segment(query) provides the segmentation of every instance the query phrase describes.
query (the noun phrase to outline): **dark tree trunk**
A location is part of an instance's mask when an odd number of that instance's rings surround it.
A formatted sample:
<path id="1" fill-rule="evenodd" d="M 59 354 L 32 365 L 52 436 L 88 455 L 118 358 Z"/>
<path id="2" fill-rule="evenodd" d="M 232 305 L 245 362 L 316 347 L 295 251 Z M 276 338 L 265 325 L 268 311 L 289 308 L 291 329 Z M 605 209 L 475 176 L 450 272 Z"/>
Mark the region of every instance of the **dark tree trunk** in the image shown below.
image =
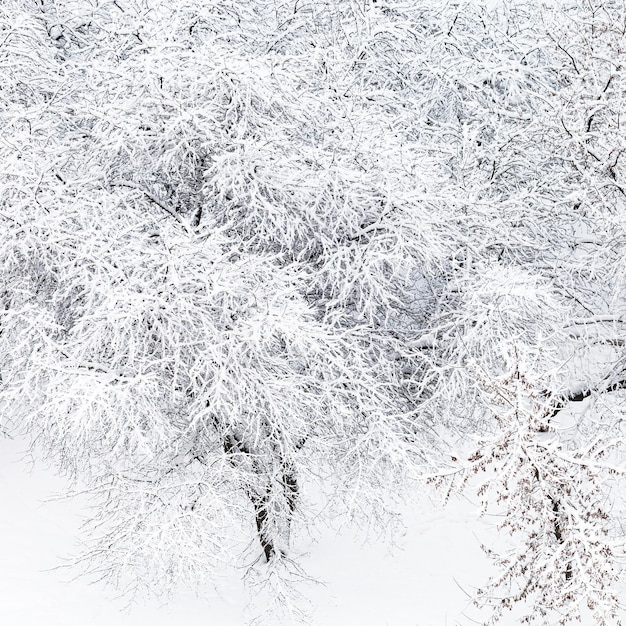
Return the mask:
<path id="1" fill-rule="evenodd" d="M 269 505 L 269 493 L 261 495 L 255 494 L 248 494 L 254 508 L 257 533 L 265 556 L 268 563 L 276 553 L 276 549 L 271 535 L 268 531 L 268 526 L 270 522 L 268 509 Z"/>
<path id="2" fill-rule="evenodd" d="M 272 484 L 272 476 L 265 473 L 255 460 L 250 448 L 235 433 L 224 433 L 223 438 L 223 448 L 228 457 L 231 464 L 238 465 L 238 458 L 249 457 L 261 483 L 266 482 L 265 490 L 248 487 L 245 492 L 253 507 L 257 532 L 263 552 L 268 562 L 277 554 L 285 554 L 276 545 L 275 530 L 282 523 L 288 531 L 297 502 L 299 490 L 295 469 L 291 463 L 280 459 L 281 474 L 276 486 Z M 278 520 L 279 524 L 272 517 L 272 500 L 277 497 L 283 498 L 287 505 L 286 516 L 285 520 Z M 279 505 L 278 510 L 282 509 Z"/>

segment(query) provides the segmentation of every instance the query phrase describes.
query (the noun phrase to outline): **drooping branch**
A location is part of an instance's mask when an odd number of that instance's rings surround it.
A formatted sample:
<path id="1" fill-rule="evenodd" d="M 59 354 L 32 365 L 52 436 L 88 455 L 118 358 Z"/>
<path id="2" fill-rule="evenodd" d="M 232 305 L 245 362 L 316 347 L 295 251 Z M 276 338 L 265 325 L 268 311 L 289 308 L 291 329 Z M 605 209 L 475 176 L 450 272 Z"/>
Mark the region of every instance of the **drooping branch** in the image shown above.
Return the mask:
<path id="1" fill-rule="evenodd" d="M 601 380 L 597 385 L 584 387 L 576 390 L 573 390 L 557 399 L 547 416 L 547 424 L 564 409 L 572 403 L 581 402 L 595 394 L 608 393 L 621 390 L 626 389 L 626 377 L 621 369 L 618 374 L 611 373 Z M 553 521 L 555 538 L 559 544 L 564 544 L 565 540 L 562 523 L 562 501 L 556 493 L 547 495 L 554 517 Z M 573 569 L 571 561 L 566 564 L 564 573 L 566 582 L 571 580 L 573 575 Z M 539 471 L 535 466 L 534 471 L 534 477 L 536 481 L 540 482 L 540 476 Z M 541 430 L 547 430 L 546 424 Z"/>
<path id="2" fill-rule="evenodd" d="M 606 377 L 597 385 L 583 388 L 578 390 L 574 390 L 567 394 L 560 397 L 552 406 L 550 413 L 547 415 L 548 421 L 555 417 L 559 412 L 565 408 L 571 403 L 580 402 L 593 395 L 597 394 L 614 392 L 619 390 L 626 389 L 626 377 L 623 377 L 625 372 L 620 372 L 620 376 L 616 379 L 610 375 Z"/>

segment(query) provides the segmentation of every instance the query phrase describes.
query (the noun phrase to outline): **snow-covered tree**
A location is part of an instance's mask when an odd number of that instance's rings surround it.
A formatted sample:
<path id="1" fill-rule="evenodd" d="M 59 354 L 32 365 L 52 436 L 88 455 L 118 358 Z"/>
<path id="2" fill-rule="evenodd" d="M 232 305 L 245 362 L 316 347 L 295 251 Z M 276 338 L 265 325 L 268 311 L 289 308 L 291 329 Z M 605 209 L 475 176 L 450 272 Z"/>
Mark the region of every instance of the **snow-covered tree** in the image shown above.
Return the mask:
<path id="1" fill-rule="evenodd" d="M 309 46 L 323 28 L 337 29 L 353 18 L 331 7 L 302 6 L 302 34 L 268 46 L 267 36 L 279 30 L 281 16 L 263 4 L 219 10 L 211 5 L 104 3 L 85 12 L 85 4 L 69 2 L 4 8 L 5 56 L 14 63 L 5 109 L 8 130 L 3 148 L 2 283 L 3 399 L 9 407 L 9 426 L 27 431 L 68 471 L 86 481 L 102 508 L 95 518 L 90 567 L 113 578 L 132 570 L 138 583 L 154 584 L 156 579 L 203 581 L 211 567 L 238 560 L 229 553 L 248 525 L 255 528 L 267 561 L 288 553 L 289 531 L 294 519 L 308 519 L 299 494 L 302 479 L 321 483 L 335 507 L 383 515 L 391 486 L 426 459 L 429 438 L 405 375 L 404 342 L 385 330 L 395 304 L 414 292 L 409 287 L 418 264 L 430 263 L 431 247 L 405 232 L 373 238 L 385 199 L 375 173 L 364 169 L 349 142 L 354 130 L 347 110 L 325 108 L 343 97 L 323 83 L 324 62 L 311 64 Z M 308 90 L 298 64 L 306 64 L 314 89 Z M 18 89 L 31 85 L 34 93 L 21 100 Z M 373 117 L 365 127 L 380 134 L 379 122 Z M 36 55 L 21 56 L 36 41 Z M 336 138 L 326 135 L 328 125 L 336 125 Z"/>
<path id="2" fill-rule="evenodd" d="M 474 484 L 473 475 L 485 470 L 484 503 L 504 512 L 503 529 L 522 539 L 513 554 L 495 555 L 503 570 L 481 593 L 477 601 L 495 604 L 494 619 L 515 600 L 523 600 L 537 622 L 552 608 L 569 620 L 586 601 L 601 623 L 616 612 L 618 502 L 611 488 L 620 469 L 623 372 L 624 260 L 623 68 L 624 10 L 618 2 L 572 2 L 538 7 L 515 3 L 365 1 L 231 2 L 139 0 L 8 0 L 0 9 L 0 64 L 6 77 L 0 93 L 0 342 L 4 428 L 25 431 L 66 470 L 81 479 L 97 501 L 87 567 L 124 585 L 127 576 L 148 586 L 184 580 L 203 585 L 226 563 L 237 563 L 251 551 L 240 543 L 256 532 L 258 551 L 272 566 L 289 561 L 289 531 L 310 521 L 319 508 L 384 520 L 390 493 L 401 495 L 421 473 L 452 476 L 451 489 Z M 307 484 L 323 493 L 323 505 L 305 496 Z"/>
<path id="3" fill-rule="evenodd" d="M 624 39 L 624 8 L 619 3 L 556 3 L 541 10 L 518 3 L 495 12 L 490 21 L 464 11 L 451 18 L 448 34 L 449 52 L 440 56 L 439 66 L 444 66 L 448 102 L 456 103 L 446 122 L 451 155 L 447 193 L 467 204 L 467 216 L 459 226 L 478 234 L 462 233 L 459 256 L 438 321 L 430 330 L 440 338 L 448 373 L 438 383 L 449 389 L 461 435 L 472 433 L 460 483 L 477 484 L 472 476 L 486 472 L 478 484 L 484 507 L 504 516 L 501 526 L 515 545 L 508 554 L 493 554 L 502 571 L 479 593 L 478 602 L 494 605 L 494 621 L 517 601 L 524 603 L 530 623 L 570 622 L 589 608 L 598 623 L 609 623 L 618 612 L 617 580 L 623 548 L 617 480 L 623 469 L 623 392 L 626 381 L 623 357 L 624 308 L 623 251 L 624 170 L 620 158 L 624 139 L 620 129 L 624 76 L 619 61 Z"/>

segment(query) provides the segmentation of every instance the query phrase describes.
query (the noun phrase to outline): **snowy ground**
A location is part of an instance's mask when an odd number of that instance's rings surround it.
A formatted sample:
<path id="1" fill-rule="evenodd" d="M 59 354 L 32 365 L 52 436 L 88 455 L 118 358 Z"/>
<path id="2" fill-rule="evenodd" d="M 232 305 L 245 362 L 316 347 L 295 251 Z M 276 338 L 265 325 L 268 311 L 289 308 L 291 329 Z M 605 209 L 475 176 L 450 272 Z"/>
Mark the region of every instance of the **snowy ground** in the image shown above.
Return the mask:
<path id="1" fill-rule="evenodd" d="M 387 544 L 362 545 L 348 530 L 336 537 L 330 532 L 306 548 L 309 555 L 302 563 L 309 573 L 321 579 L 325 584 L 311 587 L 309 595 L 314 605 L 315 626 L 467 626 L 482 622 L 480 615 L 470 604 L 466 593 L 485 580 L 491 568 L 478 543 L 493 534 L 493 520 L 477 518 L 476 509 L 467 502 L 456 501 L 443 512 L 432 505 L 424 504 L 407 514 L 407 531 L 398 537 L 394 551 Z M 245 590 L 237 580 L 225 581 L 220 594 L 203 600 L 182 594 L 165 607 L 154 600 L 125 609 L 125 603 L 113 591 L 98 584 L 88 584 L 83 580 L 71 580 L 67 571 L 55 569 L 75 547 L 81 520 L 80 502 L 50 500 L 63 486 L 63 481 L 42 466 L 31 468 L 23 460 L 23 443 L 1 440 L 0 445 L 0 486 L 3 496 L 3 505 L 0 511 L 0 552 L 3 564 L 0 583 L 0 625 L 5 626 L 163 626 L 172 624 L 230 626 L 244 625 Z"/>

